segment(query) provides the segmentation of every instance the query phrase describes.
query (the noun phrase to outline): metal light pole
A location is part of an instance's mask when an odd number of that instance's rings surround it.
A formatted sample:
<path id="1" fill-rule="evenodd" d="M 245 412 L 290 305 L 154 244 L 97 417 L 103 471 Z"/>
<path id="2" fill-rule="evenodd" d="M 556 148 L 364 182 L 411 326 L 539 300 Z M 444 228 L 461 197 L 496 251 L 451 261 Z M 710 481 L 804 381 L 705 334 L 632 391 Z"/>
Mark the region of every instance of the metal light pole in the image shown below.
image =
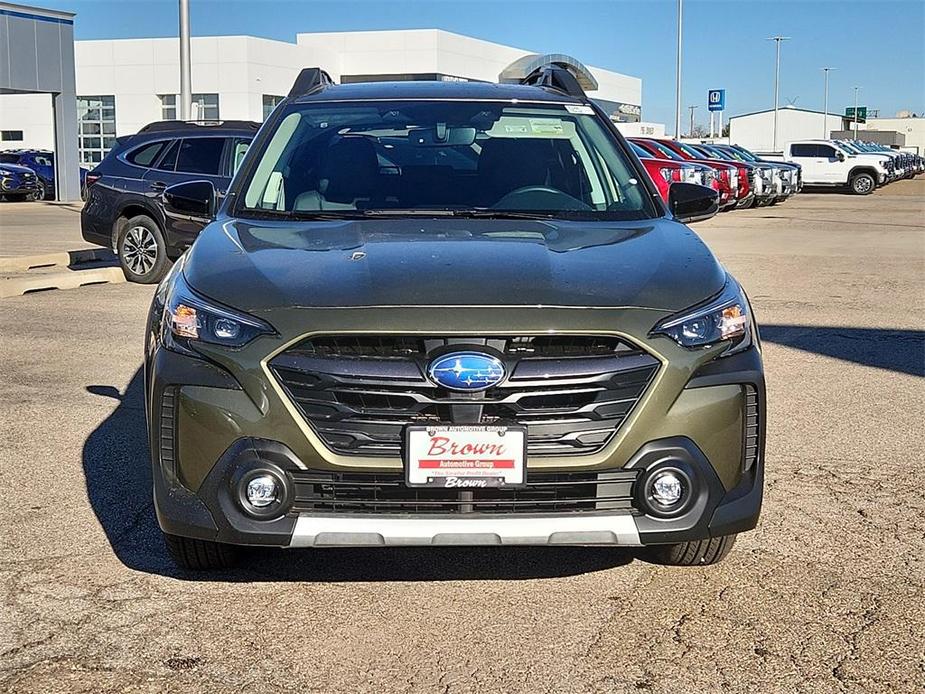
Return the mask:
<path id="1" fill-rule="evenodd" d="M 190 42 L 189 0 L 179 0 L 180 61 L 180 72 L 179 119 L 189 121 L 191 108 L 191 77 Z"/>
<path id="2" fill-rule="evenodd" d="M 696 105 L 691 105 L 688 107 L 690 111 L 690 124 L 689 137 L 693 137 L 694 125 L 694 110 L 699 107 Z"/>
<path id="3" fill-rule="evenodd" d="M 677 51 L 676 74 L 676 103 L 675 126 L 675 137 L 680 139 L 681 133 L 681 82 L 682 60 L 682 28 L 683 6 L 683 0 L 678 0 L 677 25 Z"/>
<path id="4" fill-rule="evenodd" d="M 858 95 L 860 88 L 858 85 L 853 87 L 855 96 L 854 101 L 854 139 L 857 140 L 858 138 Z"/>
<path id="5" fill-rule="evenodd" d="M 829 85 L 829 71 L 837 69 L 832 67 L 824 67 L 820 69 L 824 72 L 824 128 L 823 139 L 828 139 L 829 133 L 827 126 L 828 101 Z"/>
<path id="6" fill-rule="evenodd" d="M 790 37 L 778 36 L 769 37 L 768 40 L 773 40 L 776 44 L 776 63 L 775 72 L 774 95 L 773 135 L 772 142 L 772 151 L 777 152 L 778 122 L 779 98 L 779 79 L 780 57 L 780 46 L 782 41 L 789 40 Z"/>

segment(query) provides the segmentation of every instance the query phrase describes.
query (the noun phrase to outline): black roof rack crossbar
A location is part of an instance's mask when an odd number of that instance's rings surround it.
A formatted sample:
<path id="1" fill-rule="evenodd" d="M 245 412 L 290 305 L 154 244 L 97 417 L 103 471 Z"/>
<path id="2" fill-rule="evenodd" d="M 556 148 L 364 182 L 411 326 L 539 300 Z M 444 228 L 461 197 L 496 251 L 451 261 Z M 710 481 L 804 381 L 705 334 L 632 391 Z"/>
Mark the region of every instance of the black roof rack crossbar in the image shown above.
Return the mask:
<path id="1" fill-rule="evenodd" d="M 287 97 L 297 97 L 306 95 L 325 85 L 330 85 L 334 83 L 329 74 L 319 67 L 314 67 L 310 68 L 302 68 Z"/>
<path id="2" fill-rule="evenodd" d="M 219 127 L 238 129 L 251 129 L 256 131 L 260 128 L 260 124 L 252 121 L 238 120 L 205 120 L 197 121 L 165 120 L 151 123 L 141 128 L 138 133 L 144 133 L 165 131 L 192 130 L 200 128 Z"/>
<path id="3" fill-rule="evenodd" d="M 568 69 L 555 65 L 545 65 L 538 68 L 521 80 L 521 84 L 525 85 L 551 88 L 577 98 L 586 98 L 585 92 L 574 75 Z"/>

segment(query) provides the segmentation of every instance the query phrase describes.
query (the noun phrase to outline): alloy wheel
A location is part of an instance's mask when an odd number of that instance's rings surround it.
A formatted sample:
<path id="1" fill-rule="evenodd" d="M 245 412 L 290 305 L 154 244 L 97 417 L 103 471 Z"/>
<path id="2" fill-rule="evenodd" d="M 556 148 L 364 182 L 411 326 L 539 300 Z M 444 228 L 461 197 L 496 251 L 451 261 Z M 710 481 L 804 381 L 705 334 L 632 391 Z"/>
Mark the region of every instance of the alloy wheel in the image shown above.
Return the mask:
<path id="1" fill-rule="evenodd" d="M 122 247 L 122 255 L 128 269 L 136 275 L 144 275 L 151 271 L 157 261 L 158 253 L 157 242 L 150 230 L 143 226 L 135 226 L 128 230 L 123 240 Z"/>
<path id="2" fill-rule="evenodd" d="M 857 193 L 864 194 L 870 191 L 872 183 L 871 179 L 865 176 L 861 176 L 856 179 L 854 186 Z"/>

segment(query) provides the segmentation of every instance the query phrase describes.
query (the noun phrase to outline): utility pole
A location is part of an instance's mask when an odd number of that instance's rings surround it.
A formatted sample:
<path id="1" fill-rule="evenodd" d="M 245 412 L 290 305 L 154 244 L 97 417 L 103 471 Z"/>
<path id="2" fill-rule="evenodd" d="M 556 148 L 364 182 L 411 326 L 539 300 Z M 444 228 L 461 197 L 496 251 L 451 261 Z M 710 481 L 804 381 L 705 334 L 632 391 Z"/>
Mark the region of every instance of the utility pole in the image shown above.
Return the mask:
<path id="1" fill-rule="evenodd" d="M 829 84 L 829 72 L 838 68 L 830 67 L 824 67 L 820 69 L 824 72 L 824 128 L 823 139 L 829 139 L 829 133 L 827 125 L 828 102 Z"/>
<path id="2" fill-rule="evenodd" d="M 180 89 L 178 114 L 181 120 L 189 120 L 191 107 L 191 77 L 190 42 L 189 0 L 179 0 L 180 64 Z"/>
<path id="3" fill-rule="evenodd" d="M 780 50 L 781 42 L 791 38 L 778 35 L 767 38 L 776 42 L 776 62 L 775 71 L 774 94 L 773 136 L 772 139 L 772 151 L 777 152 L 778 124 L 779 96 L 779 79 L 780 57 Z"/>
<path id="4" fill-rule="evenodd" d="M 694 110 L 699 107 L 696 105 L 689 105 L 690 115 L 690 125 L 689 136 L 693 138 L 694 124 Z"/>
<path id="5" fill-rule="evenodd" d="M 858 138 L 858 94 L 861 87 L 857 86 L 853 86 L 855 98 L 854 99 L 854 139 L 857 140 Z"/>
<path id="6" fill-rule="evenodd" d="M 683 6 L 683 0 L 678 0 L 677 25 L 677 51 L 676 74 L 676 103 L 675 126 L 675 137 L 680 139 L 681 133 L 681 95 L 682 51 L 682 28 Z"/>

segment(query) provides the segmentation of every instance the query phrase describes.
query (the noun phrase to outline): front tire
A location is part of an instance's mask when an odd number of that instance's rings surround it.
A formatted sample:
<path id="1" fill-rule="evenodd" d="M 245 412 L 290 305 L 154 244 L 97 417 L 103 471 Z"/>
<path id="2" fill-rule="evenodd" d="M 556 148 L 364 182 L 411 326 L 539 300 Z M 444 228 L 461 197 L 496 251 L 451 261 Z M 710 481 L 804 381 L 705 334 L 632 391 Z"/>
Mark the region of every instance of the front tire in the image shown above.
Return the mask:
<path id="1" fill-rule="evenodd" d="M 726 557 L 735 543 L 736 534 L 718 537 L 684 542 L 668 545 L 659 545 L 648 548 L 646 558 L 655 563 L 673 566 L 704 566 L 716 564 Z"/>
<path id="2" fill-rule="evenodd" d="M 30 201 L 45 201 L 47 193 L 45 185 L 43 181 L 38 180 L 36 189 L 31 193 L 29 197 Z"/>
<path id="3" fill-rule="evenodd" d="M 237 553 L 234 546 L 222 543 L 164 533 L 165 545 L 173 561 L 181 568 L 194 571 L 206 571 L 232 568 L 236 562 Z"/>
<path id="4" fill-rule="evenodd" d="M 122 270 L 128 281 L 143 284 L 156 284 L 164 277 L 170 268 L 171 262 L 167 255 L 166 245 L 162 233 L 153 219 L 144 215 L 140 215 L 131 218 L 124 223 L 117 237 L 117 253 Z"/>
<path id="5" fill-rule="evenodd" d="M 867 173 L 860 173 L 853 176 L 850 181 L 849 185 L 852 193 L 858 195 L 867 195 L 873 192 L 876 186 L 876 183 L 873 177 Z"/>

